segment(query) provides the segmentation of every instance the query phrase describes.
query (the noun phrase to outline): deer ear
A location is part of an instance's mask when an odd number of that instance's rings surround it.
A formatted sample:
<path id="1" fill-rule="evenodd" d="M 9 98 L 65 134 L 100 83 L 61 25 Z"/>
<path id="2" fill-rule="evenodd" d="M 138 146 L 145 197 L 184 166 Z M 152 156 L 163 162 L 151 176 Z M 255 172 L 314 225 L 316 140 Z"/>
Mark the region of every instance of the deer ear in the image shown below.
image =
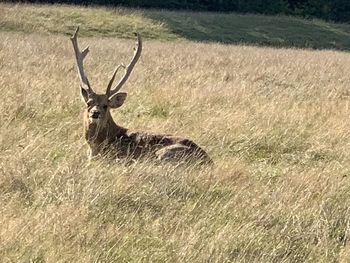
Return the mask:
<path id="1" fill-rule="evenodd" d="M 87 90 L 82 87 L 81 88 L 81 95 L 84 102 L 87 103 L 87 102 L 89 98 L 89 96 L 87 95 L 89 95 Z"/>
<path id="2" fill-rule="evenodd" d="M 110 96 L 109 102 L 109 106 L 112 108 L 118 108 L 123 105 L 124 102 L 127 96 L 127 93 L 125 92 L 121 92 L 114 94 L 111 98 Z"/>

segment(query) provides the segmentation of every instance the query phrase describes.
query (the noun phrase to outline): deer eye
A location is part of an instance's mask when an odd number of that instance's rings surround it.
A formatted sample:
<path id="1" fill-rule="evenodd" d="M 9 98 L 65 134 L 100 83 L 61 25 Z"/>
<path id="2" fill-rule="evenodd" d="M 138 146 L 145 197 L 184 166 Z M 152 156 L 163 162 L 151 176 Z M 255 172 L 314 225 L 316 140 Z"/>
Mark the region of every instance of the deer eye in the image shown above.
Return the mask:
<path id="1" fill-rule="evenodd" d="M 88 100 L 87 102 L 87 106 L 90 107 L 93 105 L 93 101 L 92 100 Z"/>
<path id="2" fill-rule="evenodd" d="M 103 105 L 103 109 L 106 110 L 107 110 L 108 106 L 107 105 Z"/>

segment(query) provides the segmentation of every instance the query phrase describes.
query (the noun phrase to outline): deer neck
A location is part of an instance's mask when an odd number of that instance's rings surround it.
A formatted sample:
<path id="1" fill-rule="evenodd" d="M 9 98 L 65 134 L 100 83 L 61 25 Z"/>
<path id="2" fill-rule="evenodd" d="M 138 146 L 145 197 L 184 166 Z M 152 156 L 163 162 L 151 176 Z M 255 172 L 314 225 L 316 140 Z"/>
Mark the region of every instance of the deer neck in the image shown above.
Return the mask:
<path id="1" fill-rule="evenodd" d="M 85 134 L 85 138 L 89 144 L 97 144 L 99 145 L 103 143 L 109 143 L 114 141 L 119 137 L 123 136 L 127 131 L 127 129 L 117 125 L 114 121 L 110 114 L 109 113 L 105 122 L 100 124 L 94 123 L 92 123 L 86 118 L 84 122 Z"/>

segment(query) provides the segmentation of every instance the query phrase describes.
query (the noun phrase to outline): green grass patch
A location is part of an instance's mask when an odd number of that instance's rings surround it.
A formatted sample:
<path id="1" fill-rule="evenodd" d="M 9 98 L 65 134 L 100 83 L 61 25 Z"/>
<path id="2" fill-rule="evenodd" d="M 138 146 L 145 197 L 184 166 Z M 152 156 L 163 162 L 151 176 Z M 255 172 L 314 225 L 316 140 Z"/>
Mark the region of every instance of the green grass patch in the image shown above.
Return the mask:
<path id="1" fill-rule="evenodd" d="M 350 24 L 338 24 L 317 20 L 307 20 L 299 18 L 283 16 L 244 15 L 200 12 L 141 10 L 114 8 L 81 7 L 77 6 L 57 5 L 52 6 L 42 5 L 22 5 L 0 4 L 0 12 L 5 15 L 0 16 L 0 30 L 31 33 L 35 32 L 71 35 L 77 25 L 81 26 L 81 36 L 93 36 L 127 38 L 132 38 L 135 31 L 140 32 L 144 38 L 171 41 L 187 39 L 193 41 L 218 42 L 230 44 L 244 44 L 283 47 L 291 47 L 321 49 L 327 49 L 350 50 Z"/>

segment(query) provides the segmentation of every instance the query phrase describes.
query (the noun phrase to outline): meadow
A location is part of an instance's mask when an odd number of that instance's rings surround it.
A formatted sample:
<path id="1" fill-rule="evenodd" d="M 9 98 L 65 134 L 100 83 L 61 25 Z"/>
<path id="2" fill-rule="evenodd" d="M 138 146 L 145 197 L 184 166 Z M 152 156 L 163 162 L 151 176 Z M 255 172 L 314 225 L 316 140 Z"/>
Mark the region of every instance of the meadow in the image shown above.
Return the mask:
<path id="1" fill-rule="evenodd" d="M 325 49 L 344 50 L 350 51 L 350 24 L 338 24 L 315 19 L 307 20 L 295 17 L 281 16 L 244 15 L 226 13 L 214 13 L 179 11 L 128 9 L 120 7 L 116 8 L 95 7 L 91 8 L 63 5 L 55 6 L 51 5 L 9 4 L 2 3 L 0 7 L 0 31 L 47 34 L 61 34 L 68 35 L 75 30 L 76 25 L 83 25 L 80 31 L 80 36 L 93 37 L 106 37 L 133 38 L 133 32 L 138 31 L 145 39 L 176 42 L 186 40 L 209 43 L 214 42 L 229 44 L 240 44 L 258 46 L 270 46 L 275 47 Z"/>
<path id="2" fill-rule="evenodd" d="M 0 17 L 0 88 L 1 95 L 0 114 L 0 262 L 349 262 L 350 254 L 350 112 L 350 54 L 342 51 L 267 47 L 238 44 L 202 43 L 184 37 L 162 24 L 147 24 L 139 11 L 130 13 L 131 21 L 141 21 L 138 26 L 117 27 L 124 35 L 96 32 L 90 28 L 104 28 L 96 22 L 102 9 L 60 6 L 40 6 L 0 4 L 0 8 L 6 15 Z M 94 90 L 103 92 L 115 66 L 131 57 L 134 40 L 129 39 L 132 30 L 139 27 L 141 32 L 153 32 L 153 37 L 145 33 L 143 54 L 125 88 L 129 95 L 123 107 L 112 112 L 116 122 L 128 128 L 180 135 L 191 138 L 207 151 L 216 164 L 214 168 L 192 166 L 180 167 L 143 162 L 129 164 L 104 160 L 87 161 L 87 147 L 82 134 L 82 111 L 84 106 L 79 93 L 79 84 L 69 35 L 73 32 L 76 21 L 81 21 L 81 46 L 89 45 L 91 51 L 84 65 Z M 60 30 L 51 33 L 41 21 L 31 27 L 20 27 L 36 21 L 23 19 L 27 9 L 52 10 L 46 21 Z M 67 13 L 68 9 L 78 17 L 70 25 L 67 19 L 61 25 L 54 18 L 56 13 Z M 95 17 L 89 25 L 84 23 L 87 16 Z M 19 23 L 10 29 L 10 20 Z"/>

